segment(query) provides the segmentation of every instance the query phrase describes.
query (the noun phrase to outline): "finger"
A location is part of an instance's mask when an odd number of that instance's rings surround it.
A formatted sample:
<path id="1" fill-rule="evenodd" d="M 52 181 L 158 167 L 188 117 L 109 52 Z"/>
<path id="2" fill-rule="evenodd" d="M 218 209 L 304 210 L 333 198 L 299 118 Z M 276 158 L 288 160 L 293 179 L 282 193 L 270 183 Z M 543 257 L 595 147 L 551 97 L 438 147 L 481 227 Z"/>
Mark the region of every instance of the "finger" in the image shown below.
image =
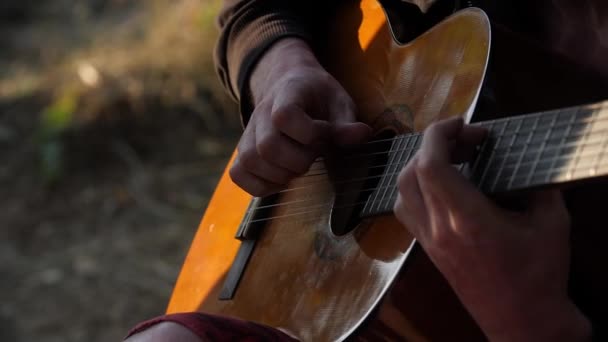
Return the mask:
<path id="1" fill-rule="evenodd" d="M 414 158 L 407 167 L 400 172 L 397 183 L 399 192 L 397 201 L 394 206 L 393 210 L 398 220 L 417 238 L 421 238 L 423 233 L 428 224 L 428 214 L 420 188 L 414 166 L 416 162 L 416 158 Z"/>
<path id="2" fill-rule="evenodd" d="M 284 187 L 264 180 L 248 172 L 243 168 L 237 165 L 233 165 L 230 170 L 229 174 L 233 182 L 250 194 L 256 197 L 261 197 L 269 195 L 278 192 Z"/>
<path id="3" fill-rule="evenodd" d="M 432 125 L 425 133 L 421 147 L 417 155 L 418 160 L 415 166 L 416 171 L 425 204 L 429 211 L 432 226 L 438 226 L 446 224 L 446 222 L 439 222 L 435 220 L 447 219 L 455 221 L 468 222 L 482 215 L 492 215 L 496 210 L 494 205 L 452 166 L 452 149 L 450 145 L 455 142 L 460 135 L 463 128 L 463 123 L 461 119 L 449 119 Z M 453 225 L 453 221 L 448 224 Z"/>
<path id="4" fill-rule="evenodd" d="M 298 175 L 306 172 L 318 154 L 312 148 L 308 148 L 283 134 L 268 121 L 260 121 L 255 131 L 256 149 L 259 156 L 264 160 L 272 165 L 285 169 Z"/>
<path id="5" fill-rule="evenodd" d="M 345 146 L 364 143 L 370 138 L 372 134 L 372 130 L 369 126 L 364 123 L 360 122 L 355 122 L 353 123 L 346 123 L 338 124 L 334 125 L 333 134 L 333 142 L 338 145 Z"/>
<path id="6" fill-rule="evenodd" d="M 455 164 L 458 164 L 471 161 L 477 152 L 477 148 L 484 140 L 487 136 L 488 132 L 486 128 L 480 126 L 470 125 L 464 125 L 460 133 L 454 142 L 452 143 L 451 162 Z"/>
<path id="7" fill-rule="evenodd" d="M 248 172 L 266 181 L 279 185 L 285 185 L 292 179 L 296 177 L 296 174 L 284 169 L 275 166 L 267 162 L 257 155 L 257 150 L 254 149 L 238 155 L 234 163 L 234 167 L 239 167 L 244 169 Z"/>
<path id="8" fill-rule="evenodd" d="M 372 133 L 372 129 L 366 124 L 357 120 L 356 113 L 356 107 L 350 97 L 344 92 L 344 94 L 340 94 L 333 99 L 330 108 L 329 118 L 333 125 L 333 130 L 332 134 L 334 143 L 341 145 L 350 145 L 363 143 L 371 137 Z"/>
<path id="9" fill-rule="evenodd" d="M 321 120 L 313 120 L 299 105 L 287 105 L 283 104 L 281 107 L 273 106 L 271 117 L 274 125 L 279 131 L 296 141 L 304 145 L 309 145 L 321 141 L 325 141 L 329 139 L 331 131 L 329 122 Z"/>
<path id="10" fill-rule="evenodd" d="M 266 113 L 255 112 L 253 117 L 242 136 L 237 147 L 238 154 L 231 168 L 231 173 L 236 174 L 239 178 L 233 179 L 235 183 L 246 190 L 254 188 L 257 194 L 276 190 L 277 186 L 286 184 L 291 179 L 296 176 L 287 170 L 276 167 L 266 162 L 258 155 L 256 147 L 255 136 L 257 128 L 257 123 L 261 121 L 258 116 Z M 261 184 L 257 179 L 252 181 L 250 176 L 244 174 L 251 174 L 260 180 L 271 184 L 268 185 L 269 189 L 263 189 Z M 248 184 L 254 182 L 254 185 Z"/>

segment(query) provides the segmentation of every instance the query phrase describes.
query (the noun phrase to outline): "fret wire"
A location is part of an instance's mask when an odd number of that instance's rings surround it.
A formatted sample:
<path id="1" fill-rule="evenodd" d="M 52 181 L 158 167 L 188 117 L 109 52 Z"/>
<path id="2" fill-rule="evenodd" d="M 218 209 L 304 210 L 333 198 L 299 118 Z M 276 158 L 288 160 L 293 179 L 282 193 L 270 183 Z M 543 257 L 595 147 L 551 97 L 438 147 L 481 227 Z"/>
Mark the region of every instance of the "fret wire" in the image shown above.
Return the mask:
<path id="1" fill-rule="evenodd" d="M 397 161 L 396 162 L 392 164 L 398 164 L 400 160 L 403 150 L 407 145 L 410 139 L 406 139 L 402 139 L 399 144 L 400 151 L 394 154 L 394 156 L 393 161 Z M 386 183 L 388 187 L 384 189 L 381 198 L 382 199 L 386 196 L 388 188 L 389 187 L 391 186 L 391 179 L 392 175 L 395 171 L 394 170 L 398 167 L 394 166 L 389 166 L 388 168 L 389 172 L 390 173 L 385 176 Z M 380 205 L 378 204 L 377 206 L 379 210 L 380 209 Z"/>
<path id="2" fill-rule="evenodd" d="M 560 169 L 548 169 L 537 172 L 537 176 L 539 174 L 561 172 L 567 166 L 563 165 Z M 517 183 L 518 185 L 509 189 L 503 186 L 498 188 L 505 188 L 505 190 L 516 189 L 527 184 L 523 182 L 519 182 L 520 179 L 525 180 L 522 174 L 522 177 L 517 177 Z M 580 162 L 578 166 L 574 171 L 575 175 L 579 173 L 586 168 L 586 164 L 582 165 Z M 361 190 L 361 192 L 369 192 L 374 191 L 379 189 L 383 189 L 386 187 L 375 187 L 377 188 L 372 188 Z M 608 162 L 602 164 L 598 166 L 600 167 L 608 166 Z M 385 186 L 395 189 L 393 184 L 390 184 Z M 596 155 L 605 152 L 603 151 L 597 151 Z M 539 183 L 534 183 L 537 185 L 544 184 L 544 182 Z M 344 193 L 338 193 L 339 196 Z M 499 185 L 503 185 L 503 183 L 499 183 Z M 304 201 L 296 201 L 299 203 Z M 595 161 L 594 157 L 591 159 Z M 396 171 L 395 174 L 399 174 Z"/>
<path id="3" fill-rule="evenodd" d="M 591 169 L 593 174 L 595 174 L 597 171 L 598 165 L 600 164 L 607 146 L 608 140 L 608 135 L 604 134 L 603 136 L 602 134 L 602 142 L 600 142 L 600 153 L 597 158 L 596 163 L 596 165 Z"/>
<path id="4" fill-rule="evenodd" d="M 378 196 L 378 192 L 377 189 L 371 194 L 370 198 L 368 198 L 364 207 L 364 212 L 369 211 L 373 211 L 374 206 L 376 202 Z M 403 139 L 394 139 L 391 145 L 390 151 L 394 151 L 389 153 L 388 161 L 389 165 L 392 161 L 394 157 L 395 151 L 399 149 L 399 146 L 402 140 Z M 383 186 L 384 180 L 384 174 L 381 175 L 378 185 L 380 189 Z M 396 149 L 392 148 L 395 147 Z"/>
<path id="5" fill-rule="evenodd" d="M 608 101 L 604 101 L 602 102 L 585 105 L 571 107 L 538 112 L 534 113 L 530 113 L 509 117 L 507 117 L 474 123 L 472 124 L 475 125 L 484 126 L 492 122 L 501 123 L 499 122 L 512 121 L 524 117 L 531 118 L 536 116 L 540 116 L 555 112 L 562 112 L 575 110 L 579 109 L 598 110 L 603 113 L 608 114 Z"/>
<path id="6" fill-rule="evenodd" d="M 538 166 L 539 161 L 543 152 L 545 152 L 545 149 L 552 133 L 556 122 L 559 115 L 559 110 L 557 113 L 553 113 L 551 122 L 548 130 L 547 130 L 537 154 L 535 159 L 529 172 L 526 178 L 526 183 L 529 183 L 534 173 Z"/>
<path id="7" fill-rule="evenodd" d="M 473 165 L 471 169 L 471 177 L 476 177 L 478 173 L 478 167 L 482 164 L 480 164 L 482 159 L 486 152 L 486 148 L 491 145 L 489 143 L 490 139 L 486 138 L 482 143 L 478 151 L 476 158 Z M 491 121 L 489 127 L 484 127 L 489 131 L 487 132 L 491 132 L 494 130 L 494 126 L 496 121 Z M 482 184 L 476 184 L 479 186 Z"/>
<path id="8" fill-rule="evenodd" d="M 399 166 L 398 164 L 396 168 L 397 172 L 391 176 L 391 181 L 388 183 L 393 185 L 390 191 L 389 198 L 393 196 L 397 190 L 397 186 L 396 182 L 398 175 L 406 164 L 407 164 L 414 149 L 411 147 L 415 144 L 414 139 L 409 139 L 406 145 L 406 149 L 410 149 L 407 152 L 407 157 L 405 150 L 400 153 L 398 160 Z M 390 208 L 384 208 L 387 210 Z"/>
<path id="9" fill-rule="evenodd" d="M 594 177 L 598 177 L 602 175 L 607 174 L 608 176 L 608 161 L 605 162 L 598 166 L 598 171 Z M 553 183 L 560 183 L 572 181 L 572 179 L 562 178 L 564 179 L 557 179 L 551 182 Z M 564 170 L 555 169 L 557 170 L 548 170 L 538 171 L 542 174 L 548 173 L 561 172 Z M 525 189 L 525 187 L 542 185 L 547 183 L 542 182 L 540 183 L 534 183 L 527 185 L 521 184 Z M 513 187 L 505 190 L 509 191 L 514 190 L 521 189 L 518 185 Z M 577 169 L 573 171 L 575 175 L 582 172 L 582 169 Z M 396 200 L 396 196 L 388 199 L 394 202 Z"/>
<path id="10" fill-rule="evenodd" d="M 550 171 L 556 171 L 561 169 L 553 168 L 555 169 L 548 169 L 539 171 L 537 174 L 543 174 Z M 597 151 L 599 152 L 591 153 L 584 157 L 594 157 L 602 151 Z M 562 159 L 567 159 L 572 157 L 569 155 L 563 155 L 559 157 Z M 524 175 L 521 175 L 521 177 L 517 177 L 516 180 L 518 180 L 524 177 Z M 550 159 L 553 160 L 552 158 L 550 158 L 543 160 L 541 160 L 541 162 L 545 161 L 549 161 L 547 160 Z M 586 161 L 586 159 L 581 159 L 582 161 Z M 579 171 L 578 168 L 577 171 Z M 509 164 L 512 165 L 514 164 Z"/>
<path id="11" fill-rule="evenodd" d="M 589 133 L 592 128 L 593 123 L 592 122 L 591 126 L 587 125 L 583 134 L 582 139 L 576 147 L 576 149 L 574 153 L 574 163 L 571 164 L 572 169 L 576 169 L 576 167 L 579 161 L 580 157 L 580 151 L 583 149 L 588 138 Z M 575 113 L 575 117 L 579 116 L 580 111 L 577 107 L 577 109 Z M 567 172 L 567 176 L 569 179 L 570 175 L 570 171 Z M 582 145 L 580 144 L 582 141 Z"/>
<path id="12" fill-rule="evenodd" d="M 543 175 L 549 174 L 550 181 L 543 181 L 533 182 L 530 184 L 521 184 L 517 183 L 517 185 L 510 188 L 504 188 L 505 191 L 509 191 L 530 186 L 535 186 L 547 184 L 566 182 L 576 180 L 579 174 L 583 174 L 586 176 L 580 178 L 589 178 L 591 177 L 588 172 L 584 173 L 585 168 L 580 166 L 573 170 L 572 170 L 570 166 L 565 165 L 558 168 L 539 171 L 536 175 Z M 593 177 L 601 176 L 608 173 L 608 161 L 602 163 L 598 166 L 598 170 Z M 568 178 L 563 171 L 570 170 L 572 174 L 572 177 Z M 556 177 L 552 178 L 551 176 L 555 174 Z M 546 180 L 548 178 L 544 176 Z"/>
<path id="13" fill-rule="evenodd" d="M 514 122 L 523 118 L 531 119 L 536 116 L 529 117 L 527 116 L 516 116 L 507 121 Z M 572 124 L 577 125 L 585 125 L 589 123 L 589 119 L 583 119 L 572 123 Z M 601 120 L 598 120 L 598 122 L 604 121 L 608 121 L 608 110 L 601 113 L 602 115 Z M 486 127 L 488 123 L 494 122 L 493 121 L 495 120 L 482 122 L 484 124 L 476 123 L 470 124 L 482 127 Z M 525 126 L 520 132 L 519 130 L 518 134 L 523 135 L 529 133 L 529 132 Z M 567 123 L 562 125 L 556 125 L 555 128 L 567 127 L 571 123 Z M 543 112 L 542 115 L 548 115 L 553 114 L 553 112 Z M 539 126 L 537 130 L 541 130 L 545 128 L 544 126 Z M 508 133 L 507 131 L 507 135 L 509 135 Z M 584 108 L 587 109 L 589 108 Z M 553 111 L 556 112 L 558 111 Z M 503 121 L 505 120 L 500 120 Z"/>
<path id="14" fill-rule="evenodd" d="M 590 136 L 595 136 L 598 132 L 593 133 L 593 128 L 584 131 L 583 138 L 582 148 L 578 149 L 577 151 L 578 160 L 569 170 L 570 174 L 575 176 L 582 171 L 582 165 L 583 157 L 588 151 Z M 572 129 L 572 123 L 576 120 L 577 114 L 571 117 L 567 126 L 567 134 L 564 135 L 560 142 L 559 150 L 552 159 L 552 165 L 549 169 L 541 171 L 544 173 L 549 173 L 549 178 L 551 173 L 555 173 L 557 171 L 563 171 L 565 166 L 561 167 L 560 170 L 554 168 L 556 161 L 561 155 L 559 152 L 565 144 L 566 138 Z M 608 168 L 608 163 L 602 163 L 603 158 L 608 140 L 606 135 L 603 135 L 599 143 L 599 154 L 595 160 L 594 158 L 594 169 L 603 170 Z M 559 114 L 560 114 L 558 110 L 557 116 L 553 117 L 552 124 L 558 121 Z M 542 156 L 542 148 L 536 158 L 538 161 Z M 601 108 L 603 113 L 607 104 L 603 104 Z M 549 131 L 545 137 L 550 136 L 551 132 Z M 597 112 L 592 114 L 597 118 Z M 412 149 L 408 152 L 411 154 L 414 149 Z M 529 183 L 527 176 L 525 182 Z M 598 122 L 599 120 L 591 120 L 594 122 Z M 251 215 L 248 215 L 249 219 L 251 219 Z M 554 125 L 549 126 L 554 128 Z"/>
<path id="15" fill-rule="evenodd" d="M 517 133 L 520 131 L 523 121 L 523 119 L 518 121 L 518 123 L 516 131 L 513 135 L 508 147 L 507 152 L 505 156 L 500 162 L 500 166 L 496 175 L 495 176 L 491 186 L 490 189 L 493 190 L 495 185 L 498 181 L 503 170 L 503 167 L 506 162 L 514 144 L 517 139 L 518 135 Z M 492 165 L 488 162 L 488 166 Z"/>
<path id="16" fill-rule="evenodd" d="M 549 147 L 545 147 L 545 152 L 552 151 L 556 150 L 553 158 L 557 158 L 559 159 L 562 154 L 558 150 L 563 150 L 571 147 L 572 146 L 576 146 L 577 142 L 566 144 L 565 143 L 566 140 L 570 140 L 578 138 L 577 136 L 567 136 L 568 134 L 561 137 L 559 144 L 553 144 Z M 479 155 L 475 162 L 477 165 L 472 168 L 473 175 L 478 175 L 478 168 L 483 165 L 480 164 L 486 152 L 483 145 L 489 146 L 489 140 L 491 139 L 486 139 L 482 145 Z M 603 133 L 608 132 L 608 126 L 606 129 L 598 130 L 589 136 L 586 143 L 586 146 L 590 146 L 592 141 L 592 137 L 596 137 L 600 136 L 600 141 L 604 135 Z M 506 156 L 508 157 L 506 149 L 497 149 L 494 153 L 494 160 L 497 156 L 503 158 Z M 408 152 L 413 153 L 418 149 L 412 144 L 410 148 L 405 148 L 404 151 L 410 151 Z M 488 165 L 489 169 L 485 171 L 491 173 L 498 169 L 489 165 Z M 373 166 L 369 168 L 386 167 L 393 164 L 386 164 Z M 416 138 L 419 140 L 423 135 L 413 135 L 407 137 Z M 339 183 L 350 182 L 360 180 L 360 178 L 344 181 Z M 311 184 L 318 183 L 321 181 L 314 181 L 305 184 Z M 525 162 L 521 164 L 526 166 L 531 162 Z M 536 149 L 531 151 L 527 151 L 530 153 L 536 152 Z M 568 120 L 570 121 L 575 118 L 571 116 Z M 550 167 L 553 167 L 555 162 L 554 160 Z M 508 164 L 506 165 L 510 166 L 513 164 Z M 554 138 L 550 138 L 551 141 Z M 546 161 L 544 158 L 542 161 Z M 599 140 L 597 143 L 599 144 Z M 597 142 L 593 142 L 594 144 Z"/>
<path id="17" fill-rule="evenodd" d="M 509 186 L 510 186 L 521 165 L 523 158 L 526 154 L 526 152 L 528 148 L 535 133 L 535 131 L 538 125 L 538 121 L 540 116 L 537 116 L 534 121 L 534 125 L 531 131 L 528 135 L 528 137 L 524 146 L 524 148 L 519 157 L 516 165 L 513 172 L 510 177 Z"/>
<path id="18" fill-rule="evenodd" d="M 563 135 L 559 138 L 560 142 L 562 138 L 565 138 L 566 140 L 575 138 L 578 136 Z M 522 147 L 525 145 L 523 144 L 518 144 L 517 142 L 511 147 L 516 148 Z M 502 135 L 504 139 L 509 138 L 512 136 L 507 133 Z M 496 152 L 502 152 L 503 148 L 498 147 Z M 608 123 L 608 120 L 599 120 L 596 122 L 604 122 L 604 121 Z M 608 130 L 608 126 L 607 124 L 604 130 Z M 549 140 L 555 139 L 555 138 L 551 136 Z M 570 132 L 572 129 L 571 128 L 570 126 Z M 538 130 L 541 131 L 541 129 Z M 506 149 L 507 148 L 503 149 L 506 150 Z"/>
<path id="19" fill-rule="evenodd" d="M 403 137 L 400 139 L 396 139 L 394 143 L 395 144 L 397 148 L 394 152 L 389 154 L 389 160 L 388 158 L 389 164 L 395 163 L 394 162 L 397 154 L 400 149 L 403 142 L 403 141 L 407 138 Z M 370 210 L 373 211 L 375 206 L 377 206 L 377 203 L 381 203 L 378 200 L 378 196 L 380 195 L 380 191 L 376 190 L 375 192 L 374 190 L 374 195 L 370 206 Z M 386 182 L 387 181 L 386 177 L 386 173 L 384 173 L 382 177 L 381 176 L 379 186 L 380 190 Z"/>
<path id="20" fill-rule="evenodd" d="M 556 157 L 545 158 L 543 159 L 539 159 L 539 163 L 542 163 L 551 161 L 551 162 L 555 160 L 557 161 L 561 161 L 563 160 L 567 161 L 567 160 L 572 158 L 572 154 L 559 154 L 561 155 L 557 155 L 557 160 L 556 159 Z M 585 157 L 586 158 L 590 158 L 595 157 L 602 151 L 594 152 L 584 151 L 578 155 L 584 161 L 586 161 Z M 515 164 L 507 164 L 506 167 L 510 167 L 514 165 Z M 528 162 L 527 164 L 532 164 L 532 162 Z M 525 164 L 527 163 L 522 163 L 522 165 L 527 165 Z M 596 145 L 600 145 L 598 142 L 597 144 L 593 144 Z M 608 141 L 606 141 L 607 146 L 608 145 Z M 549 169 L 553 169 L 551 168 L 546 168 Z"/>
<path id="21" fill-rule="evenodd" d="M 601 172 L 597 174 L 600 175 L 604 173 L 608 174 L 608 161 L 604 163 L 603 163 L 599 166 L 601 171 Z M 396 195 L 392 197 L 383 199 L 383 201 L 391 201 L 392 204 L 394 204 L 394 200 L 396 199 Z M 559 171 L 564 171 L 562 170 L 545 170 L 539 173 L 543 173 Z M 556 182 L 557 183 L 566 182 L 570 181 L 568 179 L 564 178 Z M 583 169 L 578 169 L 574 171 L 575 174 L 579 173 Z M 365 191 L 371 191 L 376 190 L 373 188 L 371 189 L 363 190 Z M 540 185 L 545 183 L 539 183 L 537 184 L 533 184 L 536 185 Z M 507 189 L 509 190 L 513 190 L 518 188 L 511 188 L 513 189 Z M 298 208 L 301 209 L 303 208 Z"/>
<path id="22" fill-rule="evenodd" d="M 492 120 L 476 123 L 470 124 L 480 126 L 486 128 L 491 127 L 497 123 L 504 122 L 513 122 L 522 118 L 527 117 L 533 117 L 541 115 L 555 114 L 563 110 L 553 110 L 555 111 L 537 113 L 533 115 L 518 116 L 514 117 Z M 347 157 L 348 159 L 355 158 L 359 158 L 368 157 L 374 155 L 379 155 L 389 153 L 395 151 L 391 149 L 387 151 L 376 152 L 357 155 Z M 582 121 L 574 122 L 572 121 L 562 125 L 558 124 L 554 126 L 554 129 L 560 128 L 564 126 L 567 128 L 573 125 L 585 124 L 589 123 L 588 120 L 580 120 Z M 601 113 L 603 116 L 601 120 L 596 120 L 596 122 L 608 121 L 608 110 L 602 110 Z M 399 136 L 397 137 L 408 136 L 423 135 L 420 133 L 410 133 L 410 134 Z M 503 138 L 508 138 L 512 136 L 507 132 L 505 135 L 503 132 Z M 525 129 L 517 133 L 520 134 L 529 133 Z M 542 125 L 537 130 L 541 130 Z M 577 108 L 570 108 L 570 110 Z M 608 101 L 606 103 L 608 106 Z M 518 145 L 513 146 L 517 147 Z"/>
<path id="23" fill-rule="evenodd" d="M 489 156 L 485 167 L 479 182 L 478 185 L 480 189 L 483 189 L 483 185 L 485 181 L 485 179 L 488 173 L 488 171 L 497 148 L 501 141 L 503 135 L 506 128 L 509 124 L 509 122 L 504 122 L 504 124 L 502 128 L 500 133 L 498 134 L 497 139 L 495 144 L 493 144 L 492 149 Z"/>
<path id="24" fill-rule="evenodd" d="M 552 170 L 555 166 L 557 160 L 561 154 L 561 152 L 564 148 L 565 142 L 570 133 L 572 129 L 572 123 L 576 120 L 576 116 L 572 115 L 569 119 L 568 124 L 566 127 L 566 131 L 562 137 L 559 146 L 558 150 L 557 150 L 554 158 L 550 165 L 549 170 Z M 549 182 L 550 178 L 551 172 L 547 172 L 547 179 L 546 177 L 545 182 Z M 558 113 L 558 115 L 560 114 L 562 113 Z"/>

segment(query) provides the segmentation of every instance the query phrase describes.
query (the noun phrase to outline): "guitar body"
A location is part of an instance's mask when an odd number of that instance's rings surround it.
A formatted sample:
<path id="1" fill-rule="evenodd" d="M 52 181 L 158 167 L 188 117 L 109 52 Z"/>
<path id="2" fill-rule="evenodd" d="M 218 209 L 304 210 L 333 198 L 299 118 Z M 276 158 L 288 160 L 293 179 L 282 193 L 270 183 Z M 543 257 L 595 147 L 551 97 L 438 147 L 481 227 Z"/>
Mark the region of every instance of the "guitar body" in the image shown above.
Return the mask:
<path id="1" fill-rule="evenodd" d="M 328 205 L 320 212 L 290 216 L 281 205 L 272 210 L 271 217 L 279 217 L 264 224 L 233 297 L 228 300 L 219 300 L 220 294 L 241 243 L 234 237 L 245 215 L 252 198 L 232 183 L 226 170 L 222 176 L 193 241 L 170 301 L 167 312 L 201 311 L 259 322 L 282 330 L 299 339 L 309 341 L 326 341 L 359 338 L 363 340 L 479 340 L 484 338 L 449 288 L 403 226 L 391 215 L 364 220 L 350 232 L 337 237 L 330 227 L 332 208 Z M 461 10 L 408 45 L 399 45 L 393 38 L 382 7 L 374 0 L 364 0 L 339 9 L 336 24 L 328 39 L 332 44 L 321 57 L 325 65 L 354 98 L 360 112 L 359 119 L 371 125 L 377 133 L 420 131 L 437 119 L 458 115 L 470 119 L 480 92 L 489 55 L 490 35 L 489 21 L 480 9 Z M 305 187 L 302 191 L 282 193 L 277 199 L 277 204 L 305 200 L 321 204 L 333 203 L 335 191 L 327 175 L 319 175 L 313 183 L 310 176 L 297 179 L 289 186 Z"/>

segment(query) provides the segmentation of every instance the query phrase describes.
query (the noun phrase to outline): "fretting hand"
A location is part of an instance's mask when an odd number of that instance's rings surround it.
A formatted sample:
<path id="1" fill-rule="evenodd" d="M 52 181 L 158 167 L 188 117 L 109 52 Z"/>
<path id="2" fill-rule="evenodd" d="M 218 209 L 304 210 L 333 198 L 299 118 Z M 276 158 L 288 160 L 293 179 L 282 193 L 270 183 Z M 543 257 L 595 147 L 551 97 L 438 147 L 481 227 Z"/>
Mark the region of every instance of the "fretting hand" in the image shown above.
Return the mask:
<path id="1" fill-rule="evenodd" d="M 462 157 L 471 154 L 475 146 L 483 140 L 485 132 L 481 127 L 463 126 L 462 119 L 451 119 L 431 125 L 425 133 L 421 148 L 413 159 L 401 172 L 398 183 L 399 195 L 394 210 L 397 217 L 417 239 L 436 266 L 446 278 L 464 305 L 491 341 L 581 341 L 589 338 L 590 324 L 567 296 L 567 285 L 569 266 L 569 217 L 559 191 L 538 192 L 530 196 L 527 208 L 521 212 L 508 211 L 497 206 L 480 192 L 458 172 L 453 163 L 463 162 Z"/>

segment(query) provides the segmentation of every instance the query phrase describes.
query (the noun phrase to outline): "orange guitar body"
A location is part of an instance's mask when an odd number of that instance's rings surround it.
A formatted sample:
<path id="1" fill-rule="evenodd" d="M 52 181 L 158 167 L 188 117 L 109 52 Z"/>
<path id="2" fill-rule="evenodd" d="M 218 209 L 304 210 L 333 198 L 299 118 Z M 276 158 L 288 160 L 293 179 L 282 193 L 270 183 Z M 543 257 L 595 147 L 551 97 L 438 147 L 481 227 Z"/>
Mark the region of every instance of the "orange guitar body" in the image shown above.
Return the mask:
<path id="1" fill-rule="evenodd" d="M 218 300 L 219 294 L 241 243 L 234 237 L 252 198 L 236 186 L 224 172 L 193 241 L 170 301 L 167 312 L 201 311 L 259 322 L 280 329 L 297 338 L 308 341 L 329 341 L 356 338 L 364 340 L 440 340 L 475 341 L 484 338 L 451 291 L 402 225 L 391 215 L 364 220 L 352 231 L 339 237 L 332 233 L 330 223 L 331 206 L 324 211 L 267 221 L 257 239 L 255 247 L 232 300 Z M 329 38 L 331 46 L 322 57 L 324 64 L 352 96 L 360 112 L 359 119 L 371 125 L 378 132 L 390 131 L 397 133 L 423 130 L 431 121 L 455 115 L 470 118 L 482 85 L 490 48 L 490 28 L 488 19 L 480 9 L 461 10 L 408 45 L 400 45 L 394 40 L 382 7 L 374 0 L 364 0 L 339 10 L 335 28 Z M 281 194 L 277 203 L 306 199 L 319 203 L 330 203 L 335 195 L 330 180 L 322 175 L 311 185 L 306 177 L 295 180 L 290 186 L 307 186 L 307 191 Z M 283 216 L 282 207 L 276 207 L 271 216 Z"/>

